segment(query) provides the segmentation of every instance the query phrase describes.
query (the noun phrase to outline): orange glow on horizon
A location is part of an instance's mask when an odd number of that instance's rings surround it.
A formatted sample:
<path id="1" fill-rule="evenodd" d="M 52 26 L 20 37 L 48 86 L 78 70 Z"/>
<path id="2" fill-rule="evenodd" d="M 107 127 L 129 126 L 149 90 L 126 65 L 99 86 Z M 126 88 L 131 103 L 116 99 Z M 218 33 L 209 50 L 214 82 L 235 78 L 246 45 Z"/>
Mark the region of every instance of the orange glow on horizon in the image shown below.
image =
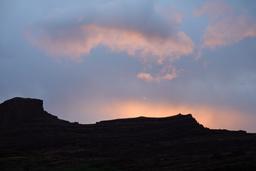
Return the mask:
<path id="1" fill-rule="evenodd" d="M 111 104 L 106 105 L 103 107 L 101 112 L 107 113 L 110 118 L 123 118 L 143 116 L 152 117 L 162 117 L 175 115 L 179 113 L 186 114 L 192 114 L 198 122 L 202 124 L 206 127 L 213 128 L 236 129 L 243 126 L 246 122 L 245 117 L 238 112 L 231 109 L 223 108 L 216 108 L 212 106 L 206 106 L 186 105 L 176 104 L 178 105 L 172 104 L 155 103 L 144 101 L 124 101 L 120 102 L 115 102 Z"/>

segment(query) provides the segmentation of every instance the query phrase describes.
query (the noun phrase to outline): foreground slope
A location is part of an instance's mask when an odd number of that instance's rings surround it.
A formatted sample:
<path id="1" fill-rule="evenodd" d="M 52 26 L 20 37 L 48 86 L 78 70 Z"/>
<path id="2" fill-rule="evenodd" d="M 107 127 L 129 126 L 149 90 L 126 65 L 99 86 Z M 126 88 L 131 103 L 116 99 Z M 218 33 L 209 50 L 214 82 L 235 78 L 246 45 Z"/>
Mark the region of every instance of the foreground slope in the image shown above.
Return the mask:
<path id="1" fill-rule="evenodd" d="M 76 123 L 72 123 L 61 120 L 45 111 L 43 107 L 43 101 L 38 99 L 14 98 L 0 104 L 0 170 L 97 170 L 173 170 L 251 170 L 256 169 L 256 138 L 255 134 L 249 134 L 243 131 L 213 130 L 206 128 L 195 120 L 192 115 L 179 115 L 163 118 L 149 118 L 143 117 L 102 121 L 95 124 L 83 125 Z"/>

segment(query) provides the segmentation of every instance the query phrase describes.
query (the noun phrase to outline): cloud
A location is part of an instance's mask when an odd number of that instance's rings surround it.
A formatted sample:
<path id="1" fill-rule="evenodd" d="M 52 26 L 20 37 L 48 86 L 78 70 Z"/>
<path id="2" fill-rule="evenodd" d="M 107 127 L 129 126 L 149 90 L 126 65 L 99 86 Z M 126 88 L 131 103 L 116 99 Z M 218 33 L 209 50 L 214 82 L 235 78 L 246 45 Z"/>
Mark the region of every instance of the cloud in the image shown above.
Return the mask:
<path id="1" fill-rule="evenodd" d="M 200 8 L 195 12 L 196 15 L 201 16 L 206 15 L 209 19 L 209 25 L 206 30 L 204 34 L 203 41 L 203 47 L 208 48 L 213 48 L 230 45 L 238 42 L 246 38 L 256 37 L 256 20 L 249 16 L 244 13 L 239 13 L 229 5 L 223 2 L 217 1 L 209 1 Z"/>
<path id="2" fill-rule="evenodd" d="M 75 37 L 67 36 L 65 38 L 65 33 L 60 37 L 52 36 L 45 34 L 42 35 L 33 41 L 37 46 L 43 49 L 52 55 L 61 56 L 66 56 L 78 58 L 84 55 L 88 55 L 95 48 L 100 46 L 104 46 L 110 49 L 114 52 L 124 52 L 131 56 L 135 56 L 144 57 L 150 56 L 158 60 L 162 60 L 169 57 L 174 59 L 191 53 L 193 49 L 193 44 L 190 38 L 186 34 L 182 32 L 178 32 L 174 37 L 165 38 L 154 36 L 150 37 L 141 32 L 120 28 L 100 26 L 92 24 L 80 25 L 78 29 L 74 29 L 79 31 L 79 36 Z"/>
<path id="3" fill-rule="evenodd" d="M 123 53 L 137 58 L 144 63 L 148 63 L 157 65 L 161 64 L 163 68 L 179 58 L 189 55 L 193 53 L 194 45 L 190 37 L 184 32 L 179 29 L 179 26 L 182 21 L 182 14 L 171 8 L 157 4 L 152 1 L 144 1 L 139 2 L 133 1 L 115 1 L 111 0 L 102 5 L 99 4 L 94 6 L 94 10 L 88 10 L 72 20 L 51 21 L 40 25 L 40 28 L 35 28 L 27 34 L 28 39 L 37 47 L 52 56 L 62 57 L 66 57 L 77 60 L 82 58 L 88 55 L 99 47 L 105 47 L 116 53 Z M 138 78 L 145 80 L 173 80 L 176 76 L 175 72 L 150 74 L 146 72 L 147 73 L 138 73 Z M 159 76 L 152 76 L 154 75 L 161 75 Z M 104 12 L 99 12 L 104 10 Z"/>
<path id="4" fill-rule="evenodd" d="M 145 81 L 153 81 L 154 80 L 153 76 L 149 73 L 142 72 L 137 74 L 137 78 L 138 78 Z"/>
<path id="5" fill-rule="evenodd" d="M 141 72 L 137 74 L 137 78 L 138 78 L 144 81 L 151 82 L 158 82 L 162 80 L 172 80 L 176 78 L 178 76 L 177 73 L 176 69 L 174 67 L 170 67 L 171 66 L 167 67 L 163 67 L 163 68 L 160 73 L 159 73 L 155 75 L 150 74 L 152 73 L 142 72 Z"/>

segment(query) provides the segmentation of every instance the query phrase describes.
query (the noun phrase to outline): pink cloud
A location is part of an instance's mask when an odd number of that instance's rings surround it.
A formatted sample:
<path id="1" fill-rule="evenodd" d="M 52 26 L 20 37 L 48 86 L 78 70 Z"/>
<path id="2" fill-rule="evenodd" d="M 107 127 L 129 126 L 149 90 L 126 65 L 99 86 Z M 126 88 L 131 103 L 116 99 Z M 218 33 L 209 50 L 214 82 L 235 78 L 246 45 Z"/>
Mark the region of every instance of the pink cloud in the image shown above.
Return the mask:
<path id="1" fill-rule="evenodd" d="M 38 29 L 34 29 L 28 36 L 30 42 L 38 48 L 42 50 L 51 56 L 70 58 L 76 60 L 82 59 L 99 47 L 104 47 L 115 53 L 124 53 L 142 61 L 144 72 L 138 73 L 136 77 L 144 81 L 153 82 L 163 80 L 172 80 L 177 77 L 176 70 L 172 69 L 167 69 L 170 64 L 179 59 L 185 56 L 192 54 L 194 50 L 194 44 L 190 37 L 184 32 L 179 29 L 182 19 L 182 14 L 178 11 L 174 9 L 169 5 L 161 5 L 148 1 L 142 2 L 150 7 L 142 10 L 138 7 L 138 2 L 129 2 L 133 9 L 126 12 L 127 8 L 120 5 L 121 1 L 115 5 L 111 3 L 101 8 L 109 12 L 103 15 L 90 11 L 85 13 L 83 18 L 79 17 L 78 23 L 76 20 L 63 22 L 53 21 L 48 22 Z M 154 71 L 159 69 L 159 73 Z"/>
<path id="2" fill-rule="evenodd" d="M 109 48 L 112 52 L 121 52 L 139 58 L 144 62 L 161 65 L 163 70 L 159 73 L 151 74 L 147 72 L 138 73 L 137 78 L 148 82 L 152 82 L 164 80 L 172 80 L 177 77 L 176 70 L 174 69 L 169 69 L 168 65 L 173 61 L 190 54 L 193 52 L 193 43 L 189 36 L 188 36 L 183 32 L 179 31 L 174 35 L 164 37 L 160 35 L 149 35 L 140 31 L 129 29 L 125 29 L 122 27 L 113 27 L 91 24 L 84 24 L 75 29 L 71 30 L 60 30 L 61 35 L 55 34 L 50 34 L 46 32 L 36 35 L 30 35 L 29 37 L 32 43 L 52 56 L 65 57 L 69 57 L 73 59 L 79 59 L 91 53 L 93 49 L 102 46 Z M 69 35 L 72 30 L 76 31 L 75 36 Z"/>
<path id="3" fill-rule="evenodd" d="M 197 16 L 201 16 L 205 15 L 210 18 L 213 19 L 217 19 L 221 17 L 222 15 L 227 14 L 232 14 L 233 12 L 233 8 L 231 6 L 224 2 L 219 0 L 214 0 L 216 1 L 208 1 L 194 12 L 195 15 Z"/>
<path id="4" fill-rule="evenodd" d="M 209 24 L 204 34 L 203 41 L 203 46 L 207 48 L 213 48 L 221 46 L 225 46 L 236 43 L 246 38 L 256 37 L 256 24 L 255 19 L 247 15 L 242 13 L 238 14 L 232 7 L 225 3 L 219 1 L 215 2 L 210 1 L 196 11 L 195 14 L 200 16 L 204 15 L 208 16 L 209 20 Z"/>
<path id="5" fill-rule="evenodd" d="M 154 75 L 150 73 L 146 72 L 142 72 L 137 74 L 137 78 L 138 78 L 144 81 L 151 82 L 158 82 L 162 80 L 172 80 L 174 79 L 178 76 L 177 73 L 176 69 L 173 67 L 168 66 L 167 68 L 167 66 L 163 66 L 163 68 L 160 72 L 160 73 Z"/>
<path id="6" fill-rule="evenodd" d="M 155 79 L 153 77 L 150 73 L 142 72 L 137 74 L 137 78 L 138 78 L 145 81 L 152 81 Z"/>
<path id="7" fill-rule="evenodd" d="M 131 56 L 135 56 L 144 57 L 150 56 L 156 58 L 157 60 L 161 59 L 170 58 L 174 59 L 192 53 L 193 49 L 193 43 L 191 39 L 183 32 L 177 32 L 176 36 L 171 36 L 166 38 L 154 36 L 151 37 L 142 33 L 137 31 L 120 28 L 111 27 L 107 27 L 91 24 L 79 26 L 79 37 L 75 38 L 73 37 L 65 36 L 60 38 L 44 34 L 38 37 L 33 41 L 35 45 L 44 50 L 50 54 L 56 56 L 67 56 L 71 57 L 78 58 L 84 55 L 88 55 L 93 49 L 99 46 L 104 46 L 110 49 L 114 52 L 122 52 L 126 53 Z"/>

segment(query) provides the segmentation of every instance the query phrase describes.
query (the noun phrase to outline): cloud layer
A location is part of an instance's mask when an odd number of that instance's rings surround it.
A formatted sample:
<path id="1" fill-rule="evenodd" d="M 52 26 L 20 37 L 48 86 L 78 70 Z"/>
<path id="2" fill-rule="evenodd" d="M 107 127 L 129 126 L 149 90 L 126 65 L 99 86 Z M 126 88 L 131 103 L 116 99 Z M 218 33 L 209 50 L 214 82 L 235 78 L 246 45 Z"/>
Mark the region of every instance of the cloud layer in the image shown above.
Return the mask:
<path id="1" fill-rule="evenodd" d="M 104 47 L 116 53 L 123 53 L 139 59 L 145 67 L 144 71 L 137 74 L 137 78 L 148 82 L 152 82 L 164 80 L 172 80 L 178 77 L 174 64 L 174 62 L 183 57 L 195 54 L 195 46 L 190 36 L 180 29 L 183 17 L 182 13 L 167 5 L 143 0 L 139 2 L 133 1 L 116 1 L 110 0 L 101 5 L 96 3 L 93 11 L 88 8 L 86 12 L 81 12 L 69 19 L 57 18 L 52 18 L 41 24 L 39 28 L 35 28 L 27 34 L 29 39 L 34 45 L 48 53 L 50 56 L 65 57 L 77 60 L 89 55 L 94 50 L 100 47 Z M 222 1 L 209 1 L 195 11 L 196 16 L 207 16 L 209 20 L 209 24 L 203 34 L 202 45 L 196 45 L 199 47 L 214 49 L 213 48 L 230 45 L 240 41 L 244 39 L 256 36 L 256 23 L 255 19 L 244 13 L 238 12 L 230 5 Z M 147 64 L 158 66 L 161 65 L 163 70 L 170 65 L 174 65 L 170 71 L 151 72 Z M 139 7 L 144 6 L 143 10 Z"/>
<path id="2" fill-rule="evenodd" d="M 73 59 L 80 59 L 90 54 L 95 49 L 99 47 L 105 47 L 109 49 L 113 52 L 124 53 L 139 59 L 143 64 L 157 65 L 161 64 L 163 69 L 178 59 L 193 53 L 194 45 L 190 37 L 178 28 L 182 20 L 182 16 L 180 12 L 172 8 L 157 4 L 152 1 L 141 1 L 139 4 L 144 6 L 143 10 L 138 7 L 138 2 L 132 1 L 109 1 L 103 6 L 99 5 L 94 11 L 89 11 L 80 15 L 79 17 L 75 17 L 72 21 L 67 21 L 59 23 L 56 21 L 43 23 L 40 28 L 35 28 L 27 36 L 32 43 L 39 48 L 45 50 L 50 56 L 65 57 Z M 145 65 L 146 71 L 138 74 L 137 78 L 147 81 L 159 80 L 172 80 L 178 76 L 174 70 L 157 73 L 150 73 Z M 105 10 L 104 15 L 97 12 Z M 128 11 L 124 6 L 128 6 L 131 11 Z"/>
<path id="3" fill-rule="evenodd" d="M 207 48 L 213 48 L 221 46 L 225 46 L 236 43 L 246 38 L 256 37 L 256 19 L 249 16 L 243 13 L 239 13 L 229 5 L 223 2 L 219 1 L 209 1 L 196 11 L 196 15 L 201 16 L 206 15 L 209 19 L 209 25 L 206 30 L 203 37 L 203 46 Z"/>
<path id="4" fill-rule="evenodd" d="M 60 37 L 52 37 L 46 34 L 41 35 L 35 40 L 35 44 L 41 48 L 45 50 L 52 55 L 61 56 L 65 56 L 78 58 L 82 56 L 88 55 L 93 49 L 100 46 L 104 46 L 110 49 L 114 52 L 124 52 L 131 56 L 147 58 L 147 57 L 151 57 L 156 59 L 156 61 L 164 60 L 168 58 L 174 59 L 186 55 L 190 54 L 193 50 L 193 43 L 191 39 L 183 32 L 179 32 L 174 36 L 165 38 L 161 37 L 153 36 L 149 36 L 142 32 L 120 28 L 100 26 L 92 24 L 87 24 L 79 26 L 77 29 L 79 37 L 70 37 L 68 34 L 69 30 Z"/>

